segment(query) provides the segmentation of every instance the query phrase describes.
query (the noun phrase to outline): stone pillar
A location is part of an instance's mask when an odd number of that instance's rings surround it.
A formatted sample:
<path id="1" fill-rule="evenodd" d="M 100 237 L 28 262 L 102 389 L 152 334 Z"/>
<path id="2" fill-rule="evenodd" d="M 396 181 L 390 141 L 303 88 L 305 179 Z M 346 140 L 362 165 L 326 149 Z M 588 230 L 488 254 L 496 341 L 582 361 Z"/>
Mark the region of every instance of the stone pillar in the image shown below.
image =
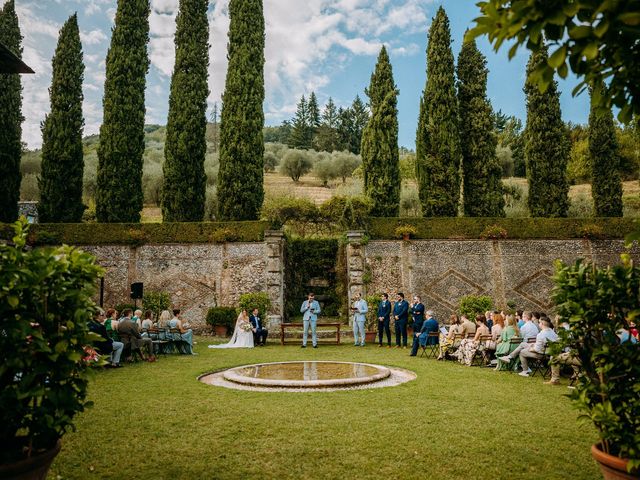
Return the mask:
<path id="1" fill-rule="evenodd" d="M 282 322 L 284 311 L 284 233 L 280 230 L 267 230 L 264 235 L 264 239 L 267 259 L 266 264 L 266 285 L 271 303 L 271 311 L 267 318 L 267 327 L 270 331 L 270 335 L 275 335 L 279 329 L 279 324 Z"/>
<path id="2" fill-rule="evenodd" d="M 358 292 L 365 296 L 365 290 L 363 281 L 363 277 L 365 270 L 365 263 L 364 246 L 362 242 L 364 235 L 364 231 L 349 231 L 347 234 L 346 259 L 347 263 L 348 299 L 348 304 L 350 308 L 353 301 L 353 296 Z"/>

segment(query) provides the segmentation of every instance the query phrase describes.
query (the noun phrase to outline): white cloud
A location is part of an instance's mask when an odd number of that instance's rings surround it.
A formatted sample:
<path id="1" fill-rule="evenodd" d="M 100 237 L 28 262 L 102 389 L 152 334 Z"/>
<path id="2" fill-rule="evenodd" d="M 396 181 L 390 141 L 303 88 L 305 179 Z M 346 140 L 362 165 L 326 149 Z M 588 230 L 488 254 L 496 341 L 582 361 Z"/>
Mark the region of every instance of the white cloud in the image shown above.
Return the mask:
<path id="1" fill-rule="evenodd" d="M 90 45 L 95 45 L 100 44 L 104 42 L 108 39 L 105 33 L 101 30 L 95 29 L 88 32 L 80 31 L 80 38 L 83 46 Z"/>

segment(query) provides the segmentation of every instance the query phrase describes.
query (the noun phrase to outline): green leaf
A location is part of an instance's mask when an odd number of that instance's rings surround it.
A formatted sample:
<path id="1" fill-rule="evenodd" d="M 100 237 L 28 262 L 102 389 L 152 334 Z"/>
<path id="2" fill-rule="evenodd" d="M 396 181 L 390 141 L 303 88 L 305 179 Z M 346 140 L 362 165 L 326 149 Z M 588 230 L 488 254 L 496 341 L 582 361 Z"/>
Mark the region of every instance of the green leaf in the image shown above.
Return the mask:
<path id="1" fill-rule="evenodd" d="M 7 299 L 7 301 L 12 308 L 16 308 L 18 306 L 19 302 L 19 298 L 16 296 L 8 296 Z"/>
<path id="2" fill-rule="evenodd" d="M 586 60 L 591 60 L 595 59 L 598 55 L 599 51 L 598 47 L 598 43 L 594 42 L 592 42 L 585 46 L 582 51 L 583 55 L 588 59 Z"/>
<path id="3" fill-rule="evenodd" d="M 580 4 L 577 2 L 572 2 L 574 3 L 565 4 L 562 6 L 562 10 L 567 17 L 571 17 L 575 16 L 580 8 Z"/>
<path id="4" fill-rule="evenodd" d="M 586 38 L 592 35 L 592 28 L 589 26 L 582 25 L 579 25 L 569 28 L 569 36 L 574 40 L 578 40 Z"/>
<path id="5" fill-rule="evenodd" d="M 594 29 L 594 33 L 596 37 L 601 38 L 605 35 L 609 28 L 609 23 L 608 21 L 603 19 Z"/>
<path id="6" fill-rule="evenodd" d="M 554 52 L 549 58 L 547 62 L 549 66 L 555 69 L 559 68 L 560 66 L 564 64 L 566 56 L 567 50 L 567 46 L 563 45 Z"/>
<path id="7" fill-rule="evenodd" d="M 627 25 L 633 26 L 637 26 L 640 25 L 640 12 L 628 12 L 620 15 L 616 18 Z"/>

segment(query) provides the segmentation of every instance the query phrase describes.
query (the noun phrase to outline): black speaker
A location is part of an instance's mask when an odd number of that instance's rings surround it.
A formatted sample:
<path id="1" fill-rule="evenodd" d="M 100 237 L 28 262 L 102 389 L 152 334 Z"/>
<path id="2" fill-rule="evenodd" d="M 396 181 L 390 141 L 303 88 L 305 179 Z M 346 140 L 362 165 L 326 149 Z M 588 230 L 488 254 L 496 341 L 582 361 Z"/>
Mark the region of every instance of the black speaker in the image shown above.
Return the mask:
<path id="1" fill-rule="evenodd" d="M 142 299 L 143 297 L 143 283 L 141 282 L 131 283 L 131 287 L 130 298 L 133 299 Z"/>

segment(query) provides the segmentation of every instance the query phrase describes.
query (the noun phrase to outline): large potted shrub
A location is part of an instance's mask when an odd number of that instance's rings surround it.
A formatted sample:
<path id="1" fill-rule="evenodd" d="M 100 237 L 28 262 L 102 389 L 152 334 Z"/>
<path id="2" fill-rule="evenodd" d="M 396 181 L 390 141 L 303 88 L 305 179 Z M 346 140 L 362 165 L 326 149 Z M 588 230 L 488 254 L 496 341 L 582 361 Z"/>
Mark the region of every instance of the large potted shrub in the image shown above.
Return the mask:
<path id="1" fill-rule="evenodd" d="M 224 337 L 227 336 L 229 331 L 233 331 L 237 316 L 236 309 L 232 307 L 212 307 L 207 310 L 206 322 L 211 326 L 216 336 Z"/>
<path id="2" fill-rule="evenodd" d="M 67 430 L 72 429 L 74 416 L 88 406 L 86 399 L 92 355 L 88 354 L 92 340 L 99 338 L 89 331 L 87 324 L 96 308 L 91 298 L 95 292 L 98 278 L 103 272 L 92 256 L 70 246 L 39 248 L 30 250 L 26 247 L 27 223 L 22 219 L 14 224 L 15 236 L 11 245 L 0 245 L 0 478 L 45 478 L 47 470 L 60 448 L 60 439 Z"/>
<path id="3" fill-rule="evenodd" d="M 378 305 L 382 299 L 382 295 L 378 294 L 369 295 L 365 298 L 368 307 L 368 311 L 366 315 L 365 332 L 365 336 L 366 342 L 371 342 L 375 343 L 378 323 L 377 312 Z"/>
<path id="4" fill-rule="evenodd" d="M 592 454 L 599 463 L 605 479 L 640 479 L 640 346 L 629 342 L 622 343 L 617 333 L 624 329 L 628 331 L 630 321 L 635 321 L 640 314 L 640 268 L 635 266 L 628 255 L 622 255 L 622 264 L 605 268 L 600 268 L 581 260 L 569 266 L 557 261 L 553 295 L 561 320 L 569 323 L 570 329 L 561 332 L 561 341 L 554 347 L 557 351 L 567 348 L 581 360 L 582 368 L 575 390 L 570 394 L 575 404 L 583 413 L 583 417 L 590 419 L 596 428 L 601 441 L 592 447 Z"/>

